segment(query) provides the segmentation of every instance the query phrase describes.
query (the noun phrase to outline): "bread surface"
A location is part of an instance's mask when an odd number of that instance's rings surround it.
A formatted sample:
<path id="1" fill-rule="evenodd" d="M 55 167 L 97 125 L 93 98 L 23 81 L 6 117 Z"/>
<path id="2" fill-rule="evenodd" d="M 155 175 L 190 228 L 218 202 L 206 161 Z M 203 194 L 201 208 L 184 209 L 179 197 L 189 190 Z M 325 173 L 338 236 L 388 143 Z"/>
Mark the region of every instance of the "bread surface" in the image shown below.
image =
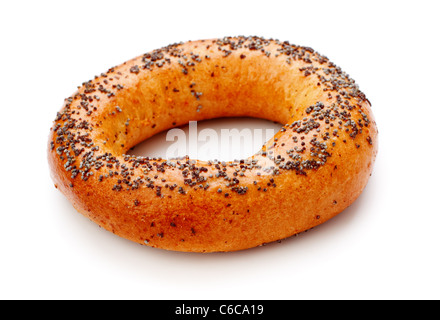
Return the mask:
<path id="1" fill-rule="evenodd" d="M 288 237 L 311 228 L 332 218 L 353 203 L 365 187 L 371 174 L 378 147 L 376 125 L 368 100 L 351 78 L 326 57 L 309 48 L 275 40 L 256 37 L 227 37 L 174 44 L 152 51 L 113 68 L 80 86 L 77 92 L 67 98 L 50 131 L 48 156 L 52 177 L 56 186 L 80 213 L 115 234 L 141 244 L 169 250 L 196 252 L 234 251 L 253 247 Z M 207 161 L 186 158 L 174 160 L 126 155 L 129 149 L 157 133 L 195 121 L 221 117 L 256 117 L 283 123 L 282 129 L 253 156 L 247 159 L 227 162 Z"/>

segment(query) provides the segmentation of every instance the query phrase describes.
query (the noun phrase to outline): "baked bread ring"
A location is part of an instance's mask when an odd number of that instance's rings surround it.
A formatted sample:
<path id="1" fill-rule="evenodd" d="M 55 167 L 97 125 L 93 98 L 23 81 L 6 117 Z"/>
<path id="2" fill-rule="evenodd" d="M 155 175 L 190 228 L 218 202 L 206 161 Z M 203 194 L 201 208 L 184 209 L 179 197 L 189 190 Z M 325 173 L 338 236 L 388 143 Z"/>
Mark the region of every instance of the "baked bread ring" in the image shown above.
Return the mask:
<path id="1" fill-rule="evenodd" d="M 80 86 L 77 92 L 65 100 L 62 110 L 57 115 L 49 137 L 48 158 L 54 183 L 78 211 L 99 225 L 117 235 L 144 245 L 170 250 L 192 252 L 234 251 L 253 247 L 285 238 L 309 229 L 330 219 L 345 209 L 361 194 L 371 174 L 378 147 L 377 138 L 378 133 L 369 102 L 352 79 L 326 57 L 309 48 L 271 39 L 238 36 L 173 44 L 150 52 L 112 68 Z M 247 159 L 227 162 L 207 161 L 186 158 L 177 160 L 131 156 L 126 154 L 130 148 L 159 132 L 195 121 L 224 117 L 242 117 L 265 118 L 285 125 L 257 154 Z"/>

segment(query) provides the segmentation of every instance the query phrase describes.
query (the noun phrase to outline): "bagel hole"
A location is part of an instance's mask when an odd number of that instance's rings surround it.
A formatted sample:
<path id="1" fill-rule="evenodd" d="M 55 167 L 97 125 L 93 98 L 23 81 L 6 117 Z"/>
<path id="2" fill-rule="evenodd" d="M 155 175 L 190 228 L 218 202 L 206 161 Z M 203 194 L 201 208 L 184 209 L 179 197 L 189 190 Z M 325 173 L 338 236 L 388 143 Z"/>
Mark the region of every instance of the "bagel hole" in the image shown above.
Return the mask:
<path id="1" fill-rule="evenodd" d="M 188 156 L 192 159 L 196 159 L 206 161 L 210 160 L 229 161 L 248 158 L 261 150 L 262 146 L 268 141 L 281 129 L 282 125 L 272 121 L 262 119 L 243 117 L 235 118 L 222 118 L 200 121 L 191 121 L 186 125 L 166 130 L 151 137 L 136 145 L 126 153 L 133 155 L 153 158 L 172 159 L 181 158 Z"/>

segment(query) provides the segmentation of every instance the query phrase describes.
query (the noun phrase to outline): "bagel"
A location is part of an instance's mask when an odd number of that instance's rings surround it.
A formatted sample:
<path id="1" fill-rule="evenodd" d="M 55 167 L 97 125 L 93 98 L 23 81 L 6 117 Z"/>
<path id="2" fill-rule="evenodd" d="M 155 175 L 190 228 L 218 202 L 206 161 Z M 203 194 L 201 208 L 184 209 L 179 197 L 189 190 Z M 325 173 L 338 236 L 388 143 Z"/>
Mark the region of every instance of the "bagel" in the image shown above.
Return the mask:
<path id="1" fill-rule="evenodd" d="M 177 43 L 149 52 L 115 67 L 82 84 L 74 94 L 65 100 L 61 110 L 57 114 L 49 135 L 48 160 L 55 187 L 64 194 L 76 210 L 107 230 L 119 236 L 144 245 L 168 250 L 190 252 L 221 252 L 247 249 L 289 237 L 323 223 L 344 210 L 361 194 L 371 175 L 378 148 L 378 132 L 369 101 L 350 77 L 326 57 L 309 48 L 273 39 L 240 36 Z M 169 159 L 142 157 L 127 154 L 132 147 L 157 133 L 195 121 L 222 117 L 253 117 L 276 121 L 284 126 L 251 158 L 226 162 L 191 159 Z"/>

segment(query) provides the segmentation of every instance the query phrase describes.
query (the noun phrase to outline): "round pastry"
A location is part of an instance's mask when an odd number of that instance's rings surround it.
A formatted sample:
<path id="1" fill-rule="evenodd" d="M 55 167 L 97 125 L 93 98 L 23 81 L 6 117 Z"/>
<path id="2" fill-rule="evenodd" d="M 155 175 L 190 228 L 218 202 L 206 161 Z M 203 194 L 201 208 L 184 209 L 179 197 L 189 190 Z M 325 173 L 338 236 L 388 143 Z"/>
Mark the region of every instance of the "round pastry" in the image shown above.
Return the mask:
<path id="1" fill-rule="evenodd" d="M 238 36 L 173 44 L 150 52 L 112 68 L 81 85 L 76 93 L 66 99 L 62 110 L 58 113 L 50 132 L 48 158 L 54 183 L 78 211 L 104 228 L 122 237 L 144 245 L 171 250 L 191 252 L 214 252 L 246 249 L 285 238 L 309 229 L 330 219 L 352 204 L 367 184 L 377 152 L 377 130 L 368 99 L 349 76 L 327 58 L 312 49 L 272 39 Z M 280 131 L 251 158 L 227 162 L 207 161 L 185 158 L 172 160 L 128 155 L 126 151 L 144 140 L 162 131 L 196 121 L 221 117 L 253 117 L 271 120 L 283 124 Z"/>

